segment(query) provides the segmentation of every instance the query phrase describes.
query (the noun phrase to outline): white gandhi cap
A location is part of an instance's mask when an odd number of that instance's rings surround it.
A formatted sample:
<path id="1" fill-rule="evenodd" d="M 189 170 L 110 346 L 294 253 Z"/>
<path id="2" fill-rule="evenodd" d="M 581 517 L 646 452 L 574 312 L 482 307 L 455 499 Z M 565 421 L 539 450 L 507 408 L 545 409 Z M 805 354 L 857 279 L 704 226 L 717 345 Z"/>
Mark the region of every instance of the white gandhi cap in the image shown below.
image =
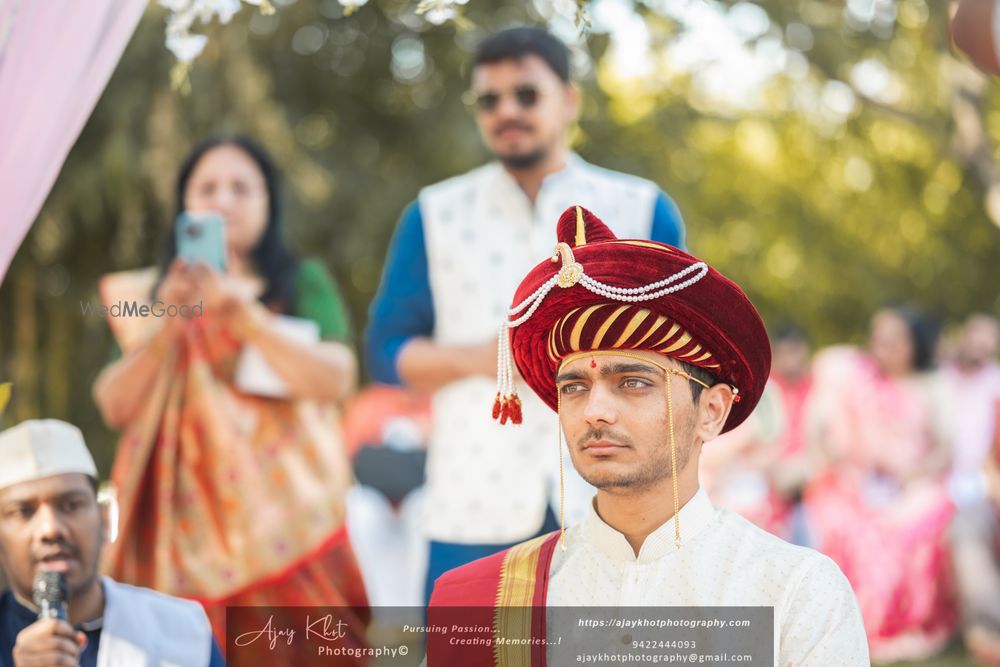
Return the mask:
<path id="1" fill-rule="evenodd" d="M 29 420 L 0 433 L 0 489 L 25 482 L 68 473 L 78 473 L 97 478 L 96 466 L 79 429 L 71 424 L 58 420 L 47 419 L 43 420 Z"/>

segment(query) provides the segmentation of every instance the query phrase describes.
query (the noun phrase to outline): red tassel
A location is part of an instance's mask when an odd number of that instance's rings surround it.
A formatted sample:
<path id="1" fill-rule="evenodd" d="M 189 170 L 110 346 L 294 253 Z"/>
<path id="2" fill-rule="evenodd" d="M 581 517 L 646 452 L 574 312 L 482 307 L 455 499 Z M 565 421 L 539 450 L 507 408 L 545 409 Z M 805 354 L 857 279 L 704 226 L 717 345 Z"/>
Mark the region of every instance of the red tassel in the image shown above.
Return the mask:
<path id="1" fill-rule="evenodd" d="M 493 406 L 492 411 L 492 417 L 495 421 L 499 418 L 501 411 L 501 403 L 500 394 L 501 393 L 497 392 Z"/>
<path id="2" fill-rule="evenodd" d="M 514 424 L 522 424 L 522 404 L 518 396 L 514 394 L 511 400 L 511 406 L 510 410 L 511 422 Z"/>
<path id="3" fill-rule="evenodd" d="M 500 425 L 506 424 L 510 416 L 510 406 L 508 400 L 504 398 L 501 406 L 500 419 Z"/>

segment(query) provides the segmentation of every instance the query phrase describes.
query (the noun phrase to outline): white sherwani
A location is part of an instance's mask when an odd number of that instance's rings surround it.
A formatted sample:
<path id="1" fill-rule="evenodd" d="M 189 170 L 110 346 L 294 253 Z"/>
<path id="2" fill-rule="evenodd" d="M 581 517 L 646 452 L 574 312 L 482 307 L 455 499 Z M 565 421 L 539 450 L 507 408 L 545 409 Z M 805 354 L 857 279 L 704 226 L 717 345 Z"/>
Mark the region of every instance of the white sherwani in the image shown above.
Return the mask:
<path id="1" fill-rule="evenodd" d="M 680 510 L 681 548 L 675 547 L 673 519 L 648 535 L 637 557 L 624 536 L 601 520 L 592 503 L 586 520 L 567 530 L 565 552 L 557 545 L 551 563 L 546 606 L 765 606 L 774 608 L 775 648 L 776 664 L 785 667 L 869 666 L 867 640 L 856 598 L 845 576 L 831 559 L 811 549 L 791 545 L 761 529 L 735 513 L 714 507 L 702 489 Z"/>

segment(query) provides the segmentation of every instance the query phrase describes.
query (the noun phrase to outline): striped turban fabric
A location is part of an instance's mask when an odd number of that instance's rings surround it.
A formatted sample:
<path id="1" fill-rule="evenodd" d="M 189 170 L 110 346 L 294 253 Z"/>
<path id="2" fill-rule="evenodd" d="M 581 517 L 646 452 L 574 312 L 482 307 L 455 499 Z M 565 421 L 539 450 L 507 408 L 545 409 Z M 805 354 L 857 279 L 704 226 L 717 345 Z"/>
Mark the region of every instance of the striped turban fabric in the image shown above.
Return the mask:
<path id="1" fill-rule="evenodd" d="M 563 214 L 557 226 L 558 253 L 534 267 L 516 290 L 508 325 L 509 356 L 528 385 L 555 411 L 557 407 L 555 376 L 562 360 L 572 353 L 602 350 L 653 351 L 703 369 L 738 391 L 739 401 L 734 403 L 723 431 L 731 430 L 750 414 L 762 394 L 770 369 L 770 345 L 764 324 L 746 294 L 733 282 L 696 257 L 672 247 L 650 241 L 617 239 L 604 223 L 587 210 L 573 206 Z"/>
<path id="2" fill-rule="evenodd" d="M 640 306 L 609 303 L 600 303 L 591 306 L 575 308 L 562 317 L 551 329 L 548 348 L 549 360 L 557 363 L 564 357 L 575 352 L 613 349 L 651 351 L 666 355 L 713 372 L 720 367 L 714 356 L 699 343 L 676 321 Z"/>

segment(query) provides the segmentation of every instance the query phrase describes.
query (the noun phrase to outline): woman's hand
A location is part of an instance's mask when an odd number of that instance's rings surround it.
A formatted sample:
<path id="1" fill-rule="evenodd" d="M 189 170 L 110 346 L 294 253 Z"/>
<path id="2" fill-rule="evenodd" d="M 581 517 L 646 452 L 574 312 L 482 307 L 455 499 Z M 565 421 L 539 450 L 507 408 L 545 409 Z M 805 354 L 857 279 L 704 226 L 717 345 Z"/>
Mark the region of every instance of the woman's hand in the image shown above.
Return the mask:
<path id="1" fill-rule="evenodd" d="M 167 305 L 178 305 L 190 304 L 196 295 L 196 284 L 190 267 L 179 258 L 173 261 L 168 270 L 156 293 L 156 299 Z"/>
<path id="2" fill-rule="evenodd" d="M 224 319 L 228 320 L 256 303 L 256 297 L 251 283 L 239 280 L 227 274 L 221 273 L 202 263 L 197 263 L 189 268 L 196 294 L 201 298 L 205 312 Z"/>
<path id="3" fill-rule="evenodd" d="M 198 298 L 197 287 L 189 265 L 178 258 L 174 260 L 170 266 L 155 295 L 155 300 L 160 302 L 165 306 L 189 306 L 194 305 Z M 161 328 L 148 340 L 151 345 L 155 339 L 159 342 L 153 346 L 162 351 L 164 345 L 169 345 L 181 330 L 184 319 L 176 317 L 164 317 Z"/>

